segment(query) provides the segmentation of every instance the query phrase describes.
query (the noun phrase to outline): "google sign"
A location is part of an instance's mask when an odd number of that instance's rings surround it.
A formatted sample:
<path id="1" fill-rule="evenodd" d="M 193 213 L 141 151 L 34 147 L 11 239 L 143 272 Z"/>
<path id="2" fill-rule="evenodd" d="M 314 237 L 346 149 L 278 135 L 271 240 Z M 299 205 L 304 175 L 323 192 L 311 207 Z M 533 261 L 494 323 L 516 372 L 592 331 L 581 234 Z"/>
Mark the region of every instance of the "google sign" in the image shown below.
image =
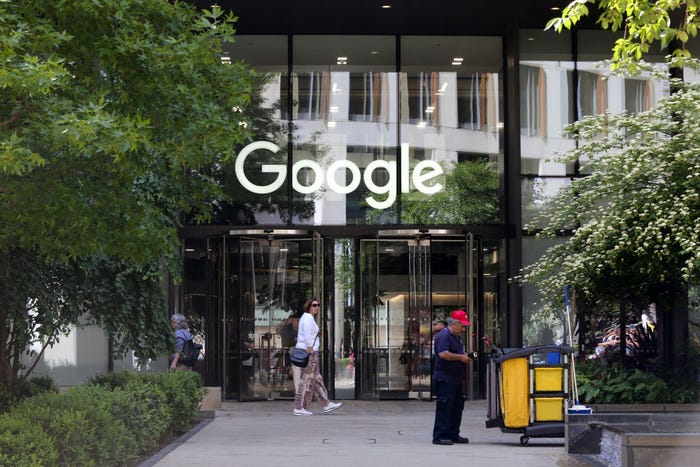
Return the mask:
<path id="1" fill-rule="evenodd" d="M 347 194 L 357 189 L 362 181 L 370 192 L 377 195 L 386 195 L 386 199 L 379 200 L 372 196 L 365 198 L 368 204 L 375 209 L 386 209 L 395 203 L 397 192 L 397 161 L 375 160 L 368 164 L 362 176 L 359 166 L 350 160 L 339 160 L 332 162 L 325 170 L 318 162 L 311 160 L 300 160 L 292 165 L 292 188 L 300 194 L 310 194 L 316 192 L 325 184 L 329 190 L 341 194 Z M 249 179 L 244 168 L 246 160 L 254 151 L 263 150 L 276 154 L 281 148 L 272 142 L 261 141 L 249 144 L 240 151 L 235 161 L 235 174 L 242 186 L 254 194 L 269 194 L 280 188 L 286 180 L 286 164 L 264 164 L 260 169 L 262 173 L 278 174 L 273 182 L 266 185 L 257 185 Z M 432 194 L 442 191 L 443 185 L 439 183 L 427 184 L 427 182 L 443 174 L 443 169 L 437 162 L 429 160 L 420 161 L 409 171 L 409 144 L 401 144 L 401 166 L 407 169 L 402 171 L 400 183 L 402 193 L 410 192 L 410 181 L 418 192 Z M 384 185 L 377 185 L 372 178 L 374 171 L 383 169 L 388 173 L 388 179 Z M 314 174 L 314 181 L 308 185 L 301 184 L 298 177 L 299 173 L 306 169 L 311 170 Z M 336 175 L 338 171 L 342 173 L 349 172 L 350 176 L 346 184 L 338 183 Z"/>

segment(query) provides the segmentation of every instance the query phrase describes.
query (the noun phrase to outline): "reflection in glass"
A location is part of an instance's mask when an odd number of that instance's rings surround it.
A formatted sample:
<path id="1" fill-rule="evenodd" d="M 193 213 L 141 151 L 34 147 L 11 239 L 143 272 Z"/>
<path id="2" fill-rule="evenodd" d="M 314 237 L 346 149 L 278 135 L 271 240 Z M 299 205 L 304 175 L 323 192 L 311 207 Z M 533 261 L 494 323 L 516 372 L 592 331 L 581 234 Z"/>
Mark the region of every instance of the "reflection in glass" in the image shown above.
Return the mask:
<path id="1" fill-rule="evenodd" d="M 433 240 L 425 238 L 387 240 L 364 240 L 360 242 L 361 278 L 360 366 L 361 370 L 360 384 L 363 398 L 404 398 L 429 397 L 433 362 L 432 341 L 433 337 L 432 322 L 436 318 L 445 319 L 453 309 L 470 310 L 470 316 L 476 323 L 475 308 L 466 288 L 475 283 L 475 277 L 468 274 L 469 264 L 464 240 Z M 474 345 L 470 336 L 464 336 L 466 346 Z"/>
<path id="2" fill-rule="evenodd" d="M 311 240 L 253 240 L 240 240 L 239 251 L 232 251 L 232 265 L 240 265 L 239 273 L 232 276 L 237 286 L 232 292 L 238 294 L 238 310 L 240 334 L 230 336 L 240 344 L 232 349 L 241 356 L 233 361 L 240 361 L 240 372 L 239 387 L 241 400 L 264 399 L 294 396 L 293 374 L 289 354 L 293 343 L 287 338 L 285 326 L 287 319 L 294 316 L 301 308 L 304 301 L 311 296 L 312 267 Z"/>
<path id="3" fill-rule="evenodd" d="M 234 62 L 243 61 L 257 71 L 253 84 L 250 103 L 240 110 L 247 120 L 253 138 L 232 149 L 233 155 L 239 152 L 252 141 L 271 141 L 281 149 L 276 153 L 259 150 L 249 156 L 245 165 L 245 176 L 253 183 L 260 186 L 268 185 L 275 180 L 277 174 L 263 173 L 262 167 L 265 163 L 286 167 L 288 158 L 288 110 L 287 36 L 237 36 L 236 42 L 225 44 L 224 53 Z M 260 195 L 243 188 L 234 171 L 234 157 L 229 163 L 214 169 L 229 199 L 214 202 L 214 217 L 211 223 L 237 225 L 284 224 L 299 216 L 309 216 L 313 207 L 303 202 L 290 206 L 288 198 L 288 179 L 272 193 Z"/>
<path id="4" fill-rule="evenodd" d="M 499 166 L 503 160 L 502 135 L 503 123 L 501 39 L 496 37 L 406 36 L 401 38 L 400 110 L 401 114 L 401 156 L 403 180 L 401 199 L 401 222 L 405 224 L 483 224 L 498 223 L 500 216 L 500 187 Z M 415 189 L 414 173 L 423 161 L 436 161 L 442 169 L 444 175 L 427 182 L 428 187 L 441 186 L 432 193 L 424 193 Z"/>
<path id="5" fill-rule="evenodd" d="M 387 36 L 325 36 L 321 42 L 317 36 L 295 36 L 293 45 L 295 61 L 292 79 L 293 131 L 294 145 L 292 179 L 294 203 L 308 203 L 314 207 L 294 221 L 316 225 L 336 225 L 396 222 L 397 179 L 396 134 L 397 107 L 394 38 Z"/>
<path id="6" fill-rule="evenodd" d="M 563 177 L 522 177 L 522 194 L 521 198 L 522 202 L 522 217 L 524 226 L 530 226 L 536 228 L 543 228 L 547 226 L 543 224 L 543 219 L 538 219 L 538 215 L 546 209 L 548 203 L 558 192 L 561 188 L 570 184 L 571 179 Z M 539 223 L 532 225 L 535 221 L 539 221 Z"/>
<path id="7" fill-rule="evenodd" d="M 357 364 L 355 350 L 355 308 L 354 304 L 355 286 L 355 254 L 354 243 L 352 239 L 336 239 L 333 243 L 334 271 L 333 279 L 334 297 L 334 312 L 332 316 L 333 322 L 331 328 L 334 332 L 333 341 L 333 356 L 335 360 L 335 399 L 354 399 L 355 395 L 356 368 Z"/>

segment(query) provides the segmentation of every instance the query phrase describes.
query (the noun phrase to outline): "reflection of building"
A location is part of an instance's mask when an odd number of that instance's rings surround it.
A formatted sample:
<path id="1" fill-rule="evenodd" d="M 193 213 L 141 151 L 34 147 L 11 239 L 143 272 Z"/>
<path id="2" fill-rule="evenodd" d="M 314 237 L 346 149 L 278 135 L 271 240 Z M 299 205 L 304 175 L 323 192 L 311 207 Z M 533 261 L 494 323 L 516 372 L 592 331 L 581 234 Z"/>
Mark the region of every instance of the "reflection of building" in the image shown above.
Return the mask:
<path id="1" fill-rule="evenodd" d="M 535 261 L 545 244 L 523 234 L 523 227 L 558 188 L 580 175 L 578 165 L 548 161 L 557 153 L 574 147 L 574 142 L 560 137 L 563 126 L 583 116 L 611 111 L 647 109 L 668 91 L 665 84 L 645 78 L 604 80 L 593 64 L 609 56 L 612 36 L 595 30 L 558 35 L 541 29 L 553 13 L 545 2 L 399 2 L 388 10 L 373 1 L 334 2 L 311 0 L 301 10 L 297 2 L 268 1 L 263 10 L 257 1 L 218 1 L 241 17 L 238 37 L 221 52 L 226 61 L 243 60 L 264 76 L 251 108 L 244 109 L 258 142 L 274 143 L 252 151 L 238 172 L 231 166 L 222 172 L 232 200 L 217 216 L 216 225 L 183 227 L 184 282 L 171 290 L 169 301 L 174 309 L 196 319 L 206 336 L 207 354 L 204 372 L 209 385 L 222 387 L 226 397 L 234 399 L 289 397 L 293 392 L 290 367 L 278 328 L 311 295 L 321 300 L 323 371 L 336 398 L 387 398 L 426 397 L 432 383 L 421 362 L 423 348 L 431 342 L 431 321 L 455 308 L 466 309 L 473 324 L 466 341 L 469 348 L 484 355 L 480 335 L 507 346 L 520 346 L 536 294 L 506 281 L 524 265 Z M 470 374 L 468 394 L 482 397 L 484 362 L 479 361 Z M 348 383 L 342 370 L 354 356 L 355 379 Z M 93 340 L 81 346 L 107 345 Z M 231 149 L 239 155 L 245 146 Z"/>

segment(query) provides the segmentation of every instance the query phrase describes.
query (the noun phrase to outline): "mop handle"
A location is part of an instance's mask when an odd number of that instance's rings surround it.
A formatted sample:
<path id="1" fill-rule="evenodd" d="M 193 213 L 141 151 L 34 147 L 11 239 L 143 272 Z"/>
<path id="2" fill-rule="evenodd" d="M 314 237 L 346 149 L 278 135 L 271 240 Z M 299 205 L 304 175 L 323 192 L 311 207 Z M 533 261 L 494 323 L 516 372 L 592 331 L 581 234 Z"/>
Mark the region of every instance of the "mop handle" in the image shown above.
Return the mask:
<path id="1" fill-rule="evenodd" d="M 568 289 L 568 285 L 564 285 L 565 304 L 566 308 L 567 320 L 567 325 L 569 333 L 569 342 L 573 350 L 573 337 L 571 323 L 571 311 L 569 302 Z M 573 383 L 573 388 L 574 398 L 575 404 L 579 405 L 579 398 L 577 384 L 574 353 L 572 351 L 571 358 L 571 367 Z"/>

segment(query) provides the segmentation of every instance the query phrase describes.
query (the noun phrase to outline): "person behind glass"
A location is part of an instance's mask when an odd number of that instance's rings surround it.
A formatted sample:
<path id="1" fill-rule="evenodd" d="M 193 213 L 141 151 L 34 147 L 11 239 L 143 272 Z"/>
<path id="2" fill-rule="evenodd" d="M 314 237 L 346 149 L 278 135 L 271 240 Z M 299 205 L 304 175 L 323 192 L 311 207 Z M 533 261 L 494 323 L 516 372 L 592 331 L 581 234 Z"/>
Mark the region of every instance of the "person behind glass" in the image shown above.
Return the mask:
<path id="1" fill-rule="evenodd" d="M 188 329 L 187 321 L 184 315 L 177 313 L 171 316 L 171 324 L 172 328 L 175 332 L 175 352 L 171 355 L 170 360 L 169 369 L 175 369 L 177 368 L 189 370 L 192 368 L 179 362 L 180 356 L 184 349 L 185 343 L 192 338 L 192 337 Z"/>
<path id="2" fill-rule="evenodd" d="M 299 321 L 301 317 L 305 311 L 303 309 L 293 313 L 293 314 L 288 317 L 284 324 L 286 325 L 290 325 L 294 331 L 294 337 L 293 341 L 289 347 L 289 352 L 291 353 L 292 348 L 296 345 L 296 341 L 298 333 Z M 304 369 L 295 365 L 291 365 L 292 369 L 292 374 L 295 391 L 295 397 L 299 394 L 299 390 L 302 371 Z M 287 341 L 283 345 L 287 346 Z"/>
<path id="3" fill-rule="evenodd" d="M 454 310 L 447 319 L 448 326 L 440 331 L 435 337 L 435 366 L 433 376 L 433 380 L 436 398 L 436 408 L 432 443 L 439 445 L 451 445 L 455 443 L 468 444 L 468 438 L 460 436 L 460 429 L 464 405 L 463 386 L 466 376 L 467 364 L 472 360 L 464 351 L 461 335 L 470 323 L 465 312 L 461 310 Z"/>
<path id="4" fill-rule="evenodd" d="M 309 353 L 308 365 L 303 369 L 301 378 L 295 398 L 293 414 L 305 416 L 313 415 L 309 409 L 313 394 L 322 406 L 323 413 L 328 413 L 340 407 L 343 403 L 332 402 L 328 398 L 319 367 L 319 352 L 320 330 L 315 318 L 320 309 L 319 299 L 314 298 L 306 301 L 303 308 L 304 312 L 299 320 L 296 347 L 306 349 Z"/>

